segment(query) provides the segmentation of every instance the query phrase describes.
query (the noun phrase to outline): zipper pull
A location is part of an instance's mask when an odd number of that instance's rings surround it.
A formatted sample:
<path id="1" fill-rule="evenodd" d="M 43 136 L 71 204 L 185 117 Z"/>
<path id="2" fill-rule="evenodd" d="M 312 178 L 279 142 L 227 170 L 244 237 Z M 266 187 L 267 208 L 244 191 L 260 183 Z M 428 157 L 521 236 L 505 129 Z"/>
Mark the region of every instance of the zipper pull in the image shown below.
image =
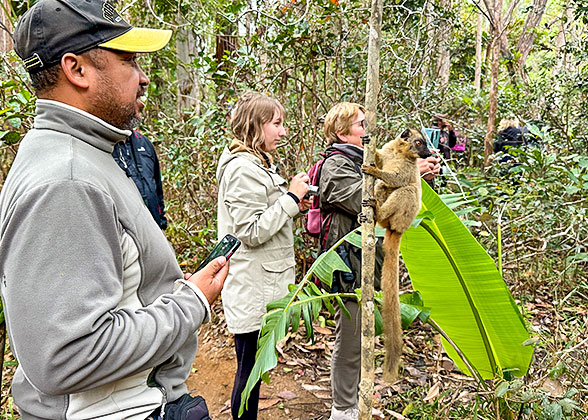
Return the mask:
<path id="1" fill-rule="evenodd" d="M 165 415 L 165 408 L 167 401 L 167 393 L 165 389 L 166 388 L 162 386 L 161 388 L 163 395 L 163 403 L 162 405 L 160 414 L 161 420 L 163 420 Z"/>
<path id="2" fill-rule="evenodd" d="M 129 169 L 125 159 L 124 158 L 122 153 L 121 148 L 118 149 L 119 153 L 120 159 L 124 166 L 125 170 Z"/>

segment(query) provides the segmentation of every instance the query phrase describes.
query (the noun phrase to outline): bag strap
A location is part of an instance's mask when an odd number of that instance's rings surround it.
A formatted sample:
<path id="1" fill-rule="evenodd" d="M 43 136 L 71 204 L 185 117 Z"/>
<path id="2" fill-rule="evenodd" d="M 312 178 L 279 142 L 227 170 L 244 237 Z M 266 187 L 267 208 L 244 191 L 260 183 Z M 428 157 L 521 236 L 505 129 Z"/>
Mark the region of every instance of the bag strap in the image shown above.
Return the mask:
<path id="1" fill-rule="evenodd" d="M 332 218 L 335 212 L 343 213 L 345 212 L 338 210 L 335 206 L 333 209 L 327 213 L 321 225 L 321 229 L 319 237 L 320 244 L 322 249 L 324 249 L 327 241 L 328 235 L 330 228 Z M 339 150 L 335 150 L 324 157 L 321 165 L 318 172 L 317 177 L 317 186 L 320 182 L 320 176 L 326 159 L 336 154 L 342 155 L 349 160 L 353 164 L 355 169 L 357 173 L 361 175 L 361 171 L 360 166 L 353 161 L 347 154 Z"/>
<path id="2" fill-rule="evenodd" d="M 347 158 L 353 164 L 355 169 L 358 174 L 361 174 L 361 170 L 359 166 L 345 153 L 341 151 L 337 150 L 334 151 L 326 155 L 323 159 L 323 161 L 319 169 L 317 176 L 317 186 L 319 182 L 320 184 L 320 176 L 326 159 L 337 154 L 341 155 Z"/>

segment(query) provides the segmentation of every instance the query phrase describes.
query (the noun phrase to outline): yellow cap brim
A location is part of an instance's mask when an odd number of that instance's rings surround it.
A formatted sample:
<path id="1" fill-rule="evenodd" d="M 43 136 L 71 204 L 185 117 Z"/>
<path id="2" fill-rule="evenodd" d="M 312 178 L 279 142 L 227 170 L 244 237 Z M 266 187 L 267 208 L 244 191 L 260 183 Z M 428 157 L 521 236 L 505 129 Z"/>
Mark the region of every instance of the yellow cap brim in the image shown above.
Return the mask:
<path id="1" fill-rule="evenodd" d="M 154 52 L 159 50 L 166 46 L 170 39 L 172 32 L 171 30 L 166 30 L 143 28 L 132 28 L 131 30 L 118 37 L 98 45 L 101 47 L 128 52 L 139 53 Z"/>

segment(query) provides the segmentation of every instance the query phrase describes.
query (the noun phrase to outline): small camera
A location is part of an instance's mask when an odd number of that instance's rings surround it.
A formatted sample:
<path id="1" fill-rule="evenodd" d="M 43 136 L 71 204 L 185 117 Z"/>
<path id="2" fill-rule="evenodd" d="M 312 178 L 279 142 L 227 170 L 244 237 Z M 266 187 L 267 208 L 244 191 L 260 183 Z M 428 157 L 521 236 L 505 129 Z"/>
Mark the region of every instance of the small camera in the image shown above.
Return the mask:
<path id="1" fill-rule="evenodd" d="M 309 185 L 309 189 L 307 193 L 306 193 L 304 197 L 305 199 L 309 199 L 311 196 L 315 196 L 318 195 L 318 186 L 313 185 Z"/>

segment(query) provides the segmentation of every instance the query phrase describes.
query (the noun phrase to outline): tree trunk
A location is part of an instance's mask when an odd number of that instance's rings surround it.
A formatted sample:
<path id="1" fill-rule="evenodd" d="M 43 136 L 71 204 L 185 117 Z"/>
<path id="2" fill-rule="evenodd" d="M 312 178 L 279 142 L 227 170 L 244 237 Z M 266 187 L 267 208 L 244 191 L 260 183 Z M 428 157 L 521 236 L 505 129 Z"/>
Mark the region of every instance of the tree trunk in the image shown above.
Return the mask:
<path id="1" fill-rule="evenodd" d="M 517 68 L 524 80 L 525 78 L 525 74 L 524 69 L 527 58 L 536 37 L 535 29 L 539 24 L 544 13 L 547 0 L 534 0 L 532 8 L 528 15 L 524 25 L 523 30 L 517 44 L 517 50 L 520 54 L 517 59 Z"/>
<path id="2" fill-rule="evenodd" d="M 438 39 L 439 39 L 436 70 L 437 79 L 441 86 L 445 87 L 448 85 L 450 76 L 450 44 L 452 32 L 452 25 L 444 19 L 440 21 L 438 32 Z M 452 8 L 452 0 L 441 0 L 440 7 L 445 10 Z"/>
<path id="3" fill-rule="evenodd" d="M 12 23 L 9 18 L 4 11 L 10 10 L 10 4 L 9 0 L 1 0 L 4 6 L 0 6 L 0 53 L 7 53 L 12 50 L 13 46 L 12 39 L 8 31 L 13 31 Z"/>
<path id="4" fill-rule="evenodd" d="M 495 0 L 492 8 L 494 21 L 493 32 L 492 65 L 489 96 L 489 113 L 488 117 L 487 130 L 484 141 L 484 165 L 487 166 L 493 151 L 493 141 L 496 130 L 496 123 L 497 101 L 498 89 L 499 67 L 500 62 L 502 22 L 501 16 L 502 8 L 502 0 Z"/>
<path id="5" fill-rule="evenodd" d="M 361 378 L 359 396 L 359 420 L 371 420 L 374 380 L 374 284 L 375 244 L 376 240 L 374 231 L 375 223 L 374 208 L 366 204 L 373 200 L 375 178 L 365 175 L 363 180 L 362 195 L 363 202 L 362 207 L 362 291 L 361 312 L 362 316 L 361 331 L 362 354 L 361 361 Z M 372 139 L 364 148 L 364 164 L 369 165 L 374 162 L 376 139 L 377 106 L 380 87 L 379 72 L 381 41 L 381 27 L 383 8 L 383 0 L 372 0 L 368 49 L 368 61 L 365 105 L 368 134 Z"/>
<path id="6" fill-rule="evenodd" d="M 474 87 L 478 95 L 481 89 L 481 79 L 482 57 L 482 44 L 483 22 L 483 17 L 482 12 L 478 11 L 477 21 L 476 40 L 476 49 L 475 64 Z"/>
<path id="7" fill-rule="evenodd" d="M 567 54 L 564 48 L 567 42 L 567 35 L 569 30 L 570 22 L 573 22 L 573 8 L 566 4 L 560 23 L 561 28 L 555 40 L 555 52 L 556 62 L 552 70 L 552 76 L 557 76 L 563 68 L 567 66 Z M 556 78 L 556 83 L 559 83 Z"/>
<path id="8" fill-rule="evenodd" d="M 232 89 L 231 82 L 231 77 L 234 67 L 233 62 L 227 58 L 235 53 L 238 49 L 238 29 L 236 25 L 228 21 L 219 13 L 217 16 L 216 23 L 217 30 L 215 40 L 215 49 L 214 56 L 217 64 L 217 68 L 226 74 L 220 75 L 218 71 L 213 77 L 217 90 L 216 95 L 217 99 L 222 96 L 222 103 L 226 100 L 222 92 Z M 218 101 L 217 104 L 221 105 Z"/>
<path id="9" fill-rule="evenodd" d="M 425 10 L 424 15 L 421 21 L 421 25 L 423 25 L 426 31 L 428 41 L 425 45 L 422 55 L 428 62 L 433 63 L 436 58 L 437 50 L 437 46 L 434 41 L 437 39 L 439 30 L 435 26 L 435 9 L 436 5 L 432 2 L 427 1 L 425 5 Z M 420 73 L 420 79 L 423 86 L 430 84 L 437 76 L 437 66 L 433 67 L 432 65 L 422 65 Z"/>
<path id="10" fill-rule="evenodd" d="M 179 61 L 177 66 L 178 96 L 177 103 L 178 115 L 181 120 L 184 109 L 190 109 L 194 108 L 195 114 L 200 115 L 201 99 L 201 83 L 197 69 L 190 72 L 188 64 L 191 62 L 191 57 L 197 56 L 196 40 L 191 29 L 187 27 L 181 27 L 177 32 L 176 44 L 177 54 Z"/>

